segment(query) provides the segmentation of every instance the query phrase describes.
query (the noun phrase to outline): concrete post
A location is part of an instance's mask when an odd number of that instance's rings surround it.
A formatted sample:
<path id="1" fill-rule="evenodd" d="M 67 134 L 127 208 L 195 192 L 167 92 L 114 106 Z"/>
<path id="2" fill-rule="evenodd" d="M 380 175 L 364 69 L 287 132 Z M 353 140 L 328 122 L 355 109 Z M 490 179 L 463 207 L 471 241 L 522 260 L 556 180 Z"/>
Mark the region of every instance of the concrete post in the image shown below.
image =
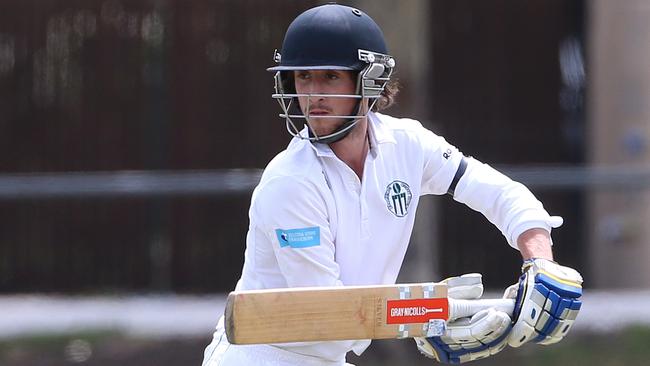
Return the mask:
<path id="1" fill-rule="evenodd" d="M 589 38 L 591 42 L 587 75 L 589 82 L 588 100 L 589 128 L 588 135 L 590 164 L 595 165 L 637 167 L 647 169 L 650 163 L 649 139 L 650 135 L 650 21 L 650 3 L 645 0 L 612 1 L 606 0 L 588 1 L 590 20 Z M 598 190 L 589 192 L 589 231 L 591 240 L 588 246 L 589 272 L 586 278 L 588 285 L 601 288 L 650 287 L 650 239 L 650 189 L 629 190 L 612 190 Z"/>

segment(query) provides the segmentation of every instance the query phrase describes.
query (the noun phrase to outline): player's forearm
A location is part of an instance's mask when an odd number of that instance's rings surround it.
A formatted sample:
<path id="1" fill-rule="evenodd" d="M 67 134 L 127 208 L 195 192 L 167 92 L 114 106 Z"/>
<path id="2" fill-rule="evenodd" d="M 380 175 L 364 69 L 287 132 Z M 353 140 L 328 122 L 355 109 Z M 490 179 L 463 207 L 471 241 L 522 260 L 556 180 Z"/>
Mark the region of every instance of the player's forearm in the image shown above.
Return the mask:
<path id="1" fill-rule="evenodd" d="M 517 240 L 517 245 L 524 260 L 532 258 L 542 258 L 550 260 L 553 260 L 550 235 L 546 230 L 539 228 L 533 228 L 522 233 Z"/>

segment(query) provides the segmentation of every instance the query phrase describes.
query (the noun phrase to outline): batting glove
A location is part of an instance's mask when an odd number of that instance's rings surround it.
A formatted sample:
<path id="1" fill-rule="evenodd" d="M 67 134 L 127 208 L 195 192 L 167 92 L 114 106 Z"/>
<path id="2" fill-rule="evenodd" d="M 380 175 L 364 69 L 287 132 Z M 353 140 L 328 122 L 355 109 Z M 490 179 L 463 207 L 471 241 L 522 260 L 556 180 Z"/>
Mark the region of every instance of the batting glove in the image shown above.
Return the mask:
<path id="1" fill-rule="evenodd" d="M 470 318 L 463 318 L 448 322 L 445 332 L 443 336 L 423 338 L 417 336 L 415 340 L 418 348 L 422 354 L 443 363 L 457 364 L 487 357 L 501 351 L 507 344 L 507 337 L 512 325 L 510 316 L 504 312 L 493 309 L 487 309 L 477 313 Z M 443 281 L 448 284 L 448 297 L 458 299 L 477 299 L 481 297 L 483 292 L 482 278 L 480 274 L 469 274 L 458 277 L 453 277 Z"/>
<path id="2" fill-rule="evenodd" d="M 538 258 L 525 261 L 522 267 L 522 275 L 518 283 L 506 289 L 504 297 L 516 299 L 513 317 L 514 322 L 512 330 L 508 338 L 508 344 L 514 347 L 518 347 L 530 341 L 544 345 L 558 342 L 565 336 L 573 324 L 581 307 L 582 284 L 583 280 L 580 274 L 574 269 L 562 266 L 555 262 Z"/>

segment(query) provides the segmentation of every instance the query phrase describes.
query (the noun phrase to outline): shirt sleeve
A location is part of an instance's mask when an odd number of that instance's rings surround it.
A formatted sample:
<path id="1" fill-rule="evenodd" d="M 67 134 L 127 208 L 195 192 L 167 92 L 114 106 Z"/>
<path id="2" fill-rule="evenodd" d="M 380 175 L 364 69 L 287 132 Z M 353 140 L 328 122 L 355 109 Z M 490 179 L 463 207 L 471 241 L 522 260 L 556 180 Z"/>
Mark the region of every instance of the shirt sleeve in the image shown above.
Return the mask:
<path id="1" fill-rule="evenodd" d="M 558 216 L 550 216 L 541 203 L 523 184 L 514 181 L 490 166 L 472 158 L 465 158 L 467 163 L 466 171 L 459 180 L 455 190 L 454 199 L 481 213 L 491 222 L 498 227 L 509 243 L 513 248 L 517 249 L 517 238 L 525 231 L 534 228 L 542 228 L 550 233 L 552 228 L 556 228 L 562 225 L 563 219 Z"/>
<path id="2" fill-rule="evenodd" d="M 461 164 L 463 157 L 462 153 L 454 146 L 449 143 L 442 137 L 436 135 L 428 129 L 421 127 L 421 131 L 418 135 L 418 142 L 422 151 L 423 159 L 423 172 L 421 189 L 422 194 L 432 194 L 441 195 L 447 193 Z"/>
<path id="3" fill-rule="evenodd" d="M 525 231 L 534 228 L 541 228 L 547 230 L 550 234 L 551 229 L 561 226 L 563 222 L 562 218 L 557 216 L 550 216 L 541 203 L 523 184 L 514 181 L 490 166 L 470 157 L 466 157 L 454 146 L 448 143 L 445 139 L 422 127 L 423 132 L 418 134 L 423 154 L 424 169 L 422 181 L 422 194 L 451 194 L 456 200 L 481 213 L 500 230 L 512 248 L 518 249 L 517 238 Z"/>
<path id="4" fill-rule="evenodd" d="M 335 250 L 334 239 L 331 232 L 325 198 L 315 185 L 306 179 L 288 176 L 272 178 L 258 193 L 254 202 L 256 214 L 262 229 L 273 249 L 280 271 L 284 277 L 288 287 L 321 286 L 341 286 L 339 265 L 335 261 Z"/>

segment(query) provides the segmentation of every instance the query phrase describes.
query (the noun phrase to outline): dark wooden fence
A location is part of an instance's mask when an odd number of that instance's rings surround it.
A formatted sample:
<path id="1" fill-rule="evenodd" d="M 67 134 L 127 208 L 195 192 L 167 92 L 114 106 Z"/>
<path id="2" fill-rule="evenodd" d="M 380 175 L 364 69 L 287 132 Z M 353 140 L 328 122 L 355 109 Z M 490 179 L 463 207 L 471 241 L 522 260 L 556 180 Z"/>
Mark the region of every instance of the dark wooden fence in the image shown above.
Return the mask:
<path id="1" fill-rule="evenodd" d="M 584 164 L 586 151 L 585 141 L 584 82 L 584 52 L 583 43 L 584 5 L 582 1 L 533 1 L 521 2 L 505 0 L 483 2 L 461 1 L 435 1 L 432 6 L 433 65 L 432 82 L 434 86 L 432 102 L 433 116 L 445 136 L 467 154 L 485 162 L 517 165 Z M 449 199 L 445 199 L 442 209 L 442 272 L 448 275 L 473 271 L 484 272 L 487 285 L 496 288 L 513 280 L 513 270 L 522 262 L 519 254 L 505 245 L 502 234 L 481 215 Z M 553 232 L 556 259 L 580 269 L 586 264 L 584 223 L 585 191 L 574 188 L 566 190 L 533 190 L 551 214 L 563 215 L 566 224 Z M 573 69 L 561 64 L 562 57 L 572 60 Z"/>
<path id="2" fill-rule="evenodd" d="M 263 167 L 289 140 L 272 98 L 272 75 L 264 69 L 272 65 L 273 48 L 280 47 L 285 28 L 297 13 L 314 5 L 309 1 L 198 1 L 98 1 L 1 1 L 0 6 L 0 126 L 0 173 L 138 170 L 216 169 Z M 239 275 L 243 255 L 249 195 L 245 192 L 228 196 L 191 198 L 26 200 L 0 202 L 0 291 L 84 291 L 137 290 L 209 291 L 230 289 Z"/>

